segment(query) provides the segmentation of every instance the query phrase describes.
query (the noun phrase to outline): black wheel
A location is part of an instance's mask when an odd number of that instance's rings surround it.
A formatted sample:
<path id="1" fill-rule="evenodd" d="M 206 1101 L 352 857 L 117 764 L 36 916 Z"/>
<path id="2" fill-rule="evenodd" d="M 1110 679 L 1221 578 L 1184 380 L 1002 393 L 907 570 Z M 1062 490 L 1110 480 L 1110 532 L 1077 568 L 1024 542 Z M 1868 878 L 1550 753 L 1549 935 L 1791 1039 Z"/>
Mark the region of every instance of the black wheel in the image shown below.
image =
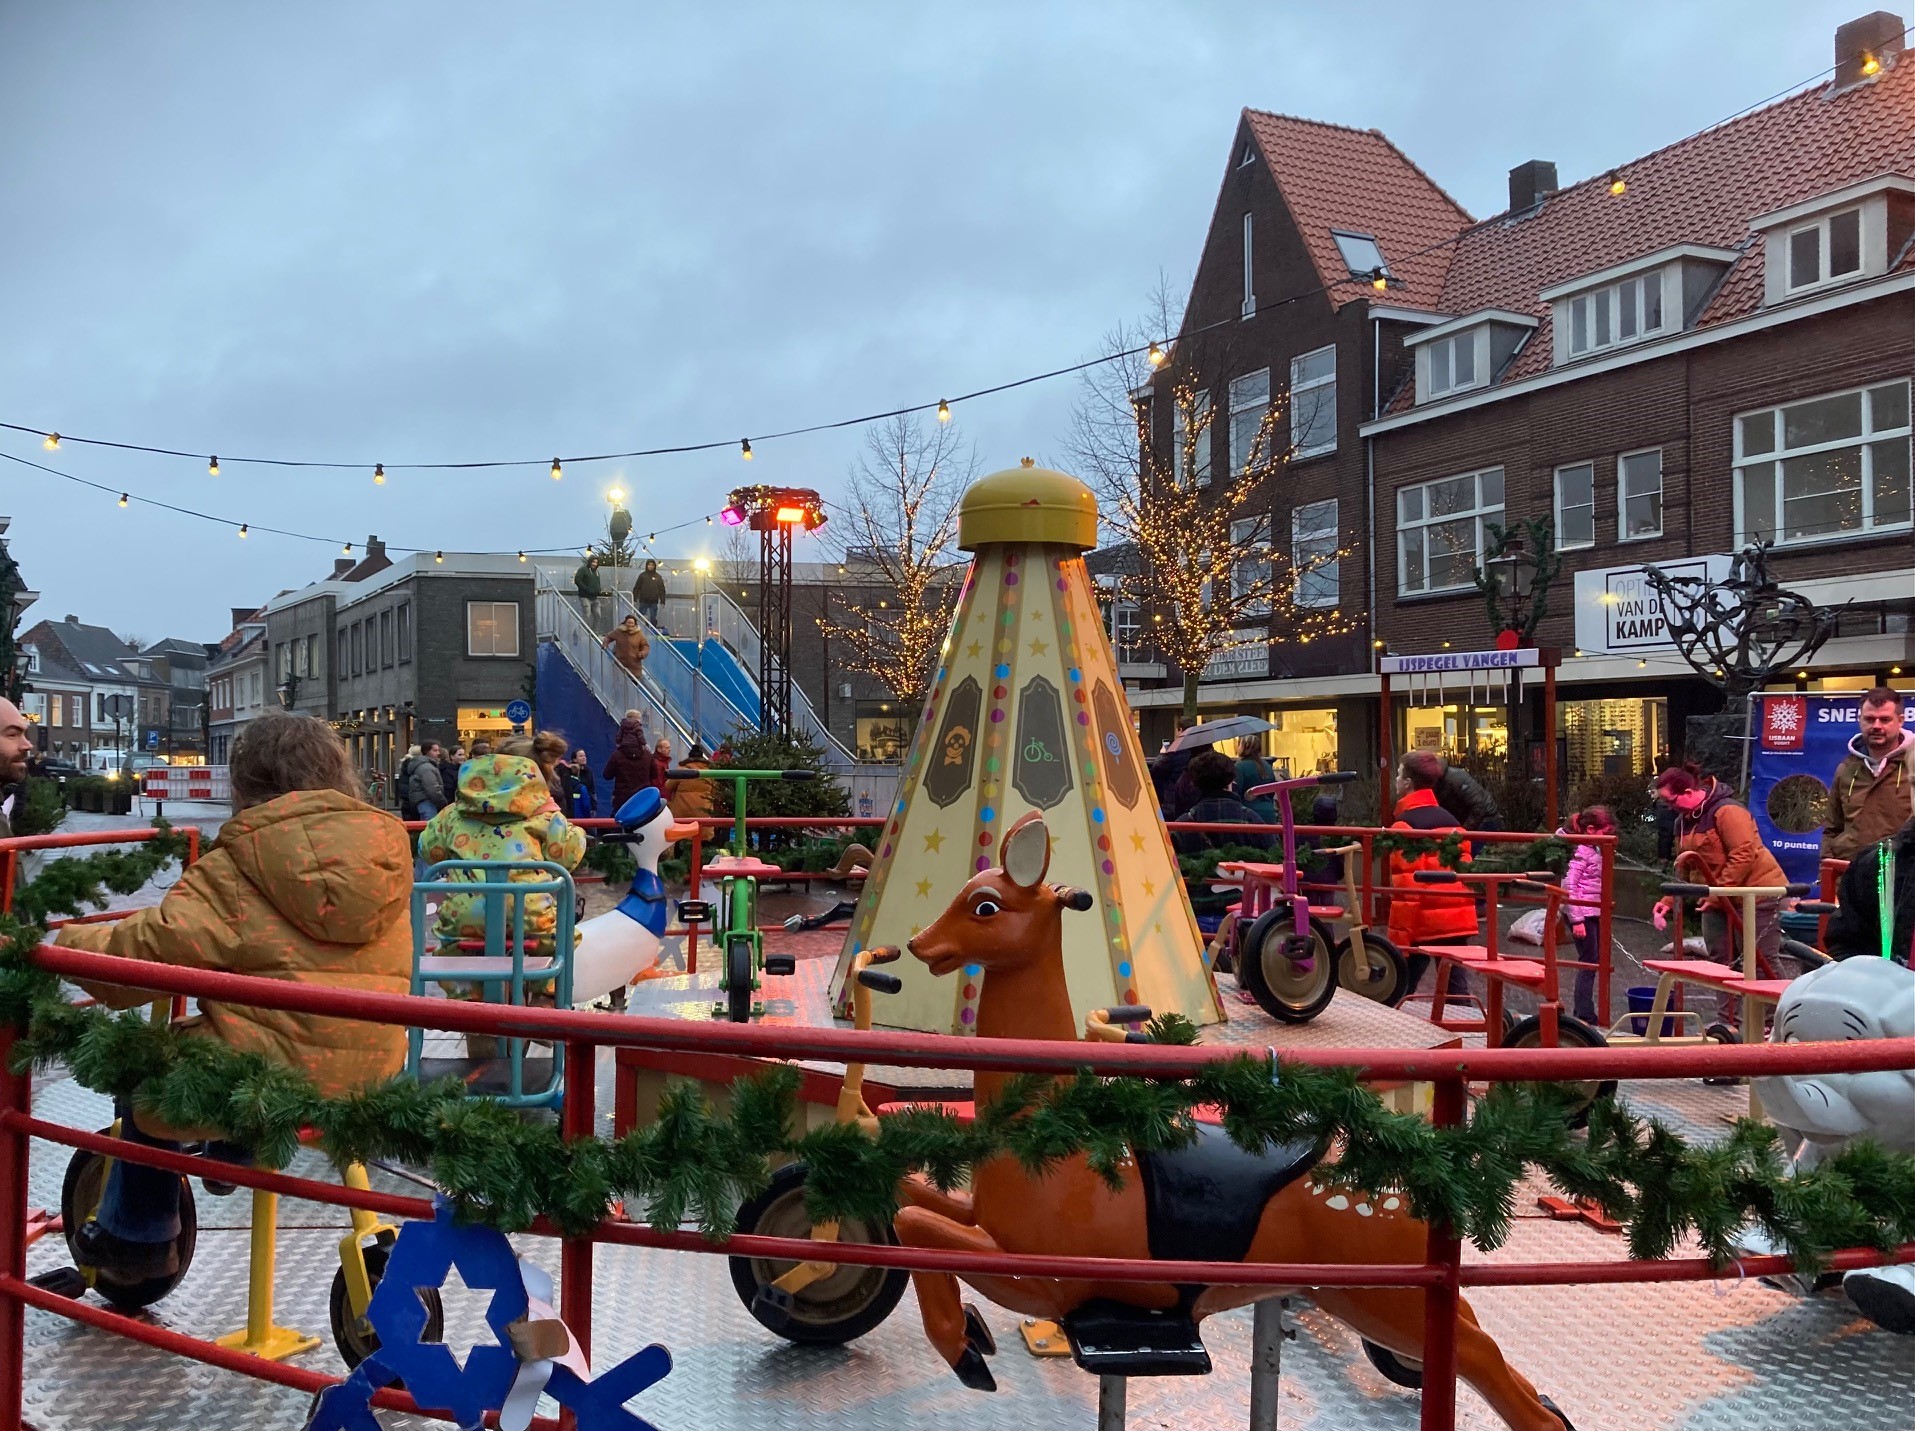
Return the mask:
<path id="1" fill-rule="evenodd" d="M 1362 947 L 1358 950 L 1352 938 L 1346 938 L 1337 945 L 1336 959 L 1339 985 L 1361 996 L 1396 1008 L 1409 993 L 1407 960 L 1387 936 L 1366 929 L 1362 937 Z"/>
<path id="2" fill-rule="evenodd" d="M 1361 1344 L 1366 1357 L 1377 1371 L 1394 1384 L 1409 1390 L 1420 1390 L 1423 1383 L 1422 1362 L 1405 1358 L 1371 1341 L 1363 1340 Z"/>
<path id="3" fill-rule="evenodd" d="M 1297 948 L 1293 912 L 1281 908 L 1260 914 L 1244 939 L 1239 981 L 1267 1013 L 1283 1022 L 1304 1023 L 1318 1016 L 1334 997 L 1337 985 L 1331 947 L 1320 925 L 1312 924 L 1303 946 Z"/>
<path id="4" fill-rule="evenodd" d="M 176 1271 L 165 1276 L 133 1280 L 118 1280 L 111 1269 L 87 1267 L 76 1246 L 76 1235 L 96 1211 L 104 1188 L 109 1159 L 82 1149 L 73 1154 L 64 1176 L 61 1199 L 61 1212 L 69 1254 L 78 1268 L 89 1274 L 93 1290 L 121 1311 L 137 1311 L 159 1301 L 177 1287 L 188 1271 L 196 1248 L 197 1230 L 196 1201 L 186 1177 L 179 1178 L 181 1232 L 175 1244 L 179 1265 Z M 100 1131 L 111 1135 L 111 1128 Z"/>
<path id="5" fill-rule="evenodd" d="M 1704 1031 L 1703 1038 L 1713 1044 L 1723 1046 L 1735 1046 L 1741 1042 L 1739 1033 L 1725 1024 L 1718 1022 L 1709 1025 Z M 1737 1086 L 1745 1081 L 1741 1076 L 1706 1076 L 1700 1081 L 1707 1086 Z"/>
<path id="6" fill-rule="evenodd" d="M 1613 1097 L 1618 1086 L 1614 1080 L 1600 1081 L 1584 1081 L 1573 1084 L 1579 1095 L 1568 1117 L 1568 1126 L 1579 1129 L 1587 1123 L 1590 1107 L 1599 1099 Z M 1598 1030 L 1568 1015 L 1558 1015 L 1558 1048 L 1599 1048 L 1608 1047 L 1607 1040 Z M 1520 1021 L 1509 1030 L 1504 1040 L 1504 1047 L 1535 1049 L 1543 1047 L 1541 1021 L 1536 1015 Z"/>
<path id="7" fill-rule="evenodd" d="M 334 1343 L 347 1369 L 352 1370 L 380 1347 L 379 1339 L 369 1326 L 352 1315 L 344 1269 L 335 1270 L 329 1298 L 329 1316 Z M 422 1340 L 432 1342 L 443 1341 L 444 1317 L 441 1295 L 437 1288 L 419 1288 L 416 1293 L 425 1307 L 426 1322 Z M 376 1290 L 385 1271 L 389 1254 L 386 1246 L 375 1243 L 363 1250 L 367 1277 L 371 1288 Z"/>
<path id="8" fill-rule="evenodd" d="M 725 981 L 727 1016 L 729 1021 L 742 1024 L 750 1022 L 753 1005 L 753 962 L 751 941 L 740 934 L 732 937 L 726 948 Z"/>
<path id="9" fill-rule="evenodd" d="M 763 1295 L 774 1281 L 798 1264 L 788 1261 L 733 1256 L 727 1260 L 737 1294 L 759 1322 L 789 1341 L 804 1345 L 839 1345 L 866 1334 L 882 1323 L 900 1301 L 910 1281 L 905 1269 L 844 1265 L 786 1300 L 774 1303 Z M 739 1234 L 807 1238 L 813 1226 L 804 1206 L 805 1165 L 789 1163 L 775 1171 L 766 1190 L 739 1208 L 735 1229 Z M 839 1224 L 840 1241 L 882 1245 L 898 1245 L 890 1223 L 850 1219 Z"/>

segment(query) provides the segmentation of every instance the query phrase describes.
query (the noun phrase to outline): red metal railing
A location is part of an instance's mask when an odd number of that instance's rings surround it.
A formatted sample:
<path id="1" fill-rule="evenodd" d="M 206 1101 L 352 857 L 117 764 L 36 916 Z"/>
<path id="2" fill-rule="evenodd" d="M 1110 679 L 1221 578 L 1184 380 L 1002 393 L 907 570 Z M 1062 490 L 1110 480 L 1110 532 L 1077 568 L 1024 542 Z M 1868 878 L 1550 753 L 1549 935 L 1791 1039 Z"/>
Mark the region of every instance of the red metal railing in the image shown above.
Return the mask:
<path id="1" fill-rule="evenodd" d="M 130 985 L 165 994 L 442 1030 L 546 1037 L 567 1044 L 568 1066 L 563 1124 L 569 1136 L 591 1136 L 596 1050 L 606 1046 L 932 1067 L 1180 1076 L 1234 1050 L 967 1038 L 831 1028 L 759 1027 L 491 1005 L 313 987 L 220 972 L 159 966 L 48 946 L 35 956 L 42 967 L 61 976 Z M 1445 1431 L 1454 1426 L 1455 1316 L 1460 1289 L 1467 1286 L 1694 1280 L 1718 1275 L 1705 1260 L 1527 1263 L 1464 1262 L 1460 1243 L 1446 1228 L 1434 1227 L 1424 1263 L 1394 1265 L 1171 1263 L 1120 1259 L 971 1253 L 853 1244 L 833 1245 L 832 1258 L 847 1264 L 897 1266 L 959 1273 L 1284 1286 L 1402 1286 L 1424 1288 L 1427 1308 L 1422 1428 Z M 1695 1077 L 1704 1074 L 1844 1072 L 1915 1067 L 1915 1039 L 1818 1045 L 1478 1051 L 1297 1050 L 1295 1061 L 1322 1066 L 1352 1066 L 1366 1078 L 1429 1081 L 1436 1087 L 1434 1119 L 1441 1125 L 1462 1120 L 1469 1081 Z M 191 1174 L 203 1165 L 194 1157 L 126 1144 L 32 1117 L 28 1075 L 0 1074 L 0 1194 L 9 1200 L 0 1227 L 0 1431 L 19 1426 L 25 1305 L 50 1311 L 218 1366 L 310 1390 L 328 1384 L 325 1376 L 229 1353 L 204 1342 L 39 1291 L 24 1281 L 26 1169 L 32 1137 L 95 1150 Z M 565 1239 L 561 1255 L 561 1310 L 584 1346 L 589 1346 L 594 1242 L 801 1261 L 817 1249 L 804 1239 L 740 1237 L 721 1242 L 609 1220 L 584 1237 Z M 223 1180 L 399 1216 L 425 1215 L 424 1202 L 388 1194 L 347 1192 L 330 1184 L 220 1163 Z M 1886 1258 L 1867 1251 L 1845 1252 L 1835 1264 L 1844 1268 L 1915 1259 L 1915 1243 Z M 1746 1276 L 1787 1270 L 1786 1258 L 1747 1258 L 1738 1265 Z M 379 1404 L 410 1410 L 406 1398 L 394 1394 Z"/>

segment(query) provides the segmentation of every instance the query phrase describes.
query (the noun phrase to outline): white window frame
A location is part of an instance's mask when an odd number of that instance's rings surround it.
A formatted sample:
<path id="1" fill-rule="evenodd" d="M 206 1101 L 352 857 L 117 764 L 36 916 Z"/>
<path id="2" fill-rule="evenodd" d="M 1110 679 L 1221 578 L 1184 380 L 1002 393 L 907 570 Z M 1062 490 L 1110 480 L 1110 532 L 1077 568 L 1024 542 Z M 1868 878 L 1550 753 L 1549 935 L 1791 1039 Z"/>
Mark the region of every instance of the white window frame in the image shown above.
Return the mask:
<path id="1" fill-rule="evenodd" d="M 1825 542 L 1864 538 L 1911 529 L 1911 520 L 1874 524 L 1874 445 L 1899 438 L 1907 443 L 1915 430 L 1907 420 L 1898 428 L 1873 429 L 1872 390 L 1900 385 L 1905 393 L 1904 408 L 1915 421 L 1915 410 L 1908 406 L 1914 398 L 1908 379 L 1893 379 L 1816 395 L 1736 414 L 1732 423 L 1734 450 L 1733 490 L 1735 527 L 1738 545 L 1756 539 L 1749 527 L 1745 486 L 1750 466 L 1772 465 L 1774 528 L 1768 535 L 1777 547 L 1808 547 Z M 1783 459 L 1851 448 L 1861 451 L 1860 492 L 1864 516 L 1862 526 L 1792 538 L 1786 535 L 1783 481 Z M 1863 428 L 1859 435 L 1796 448 L 1782 447 L 1782 412 L 1791 407 L 1851 395 L 1859 395 Z M 1775 445 L 1768 451 L 1749 455 L 1744 448 L 1744 425 L 1747 420 L 1768 415 Z"/>
<path id="2" fill-rule="evenodd" d="M 1581 550 L 1594 547 L 1596 526 L 1595 465 L 1592 460 L 1559 465 L 1554 471 L 1553 490 L 1554 510 L 1554 538 L 1557 551 Z M 1587 540 L 1571 542 L 1565 539 L 1564 511 L 1587 506 L 1589 536 Z M 1566 505 L 1563 481 L 1565 474 L 1585 470 L 1589 475 L 1589 495 L 1587 501 Z"/>
<path id="3" fill-rule="evenodd" d="M 1635 274 L 1565 300 L 1560 309 L 1569 326 L 1568 354 L 1572 358 L 1579 358 L 1629 345 L 1667 333 L 1671 327 L 1671 304 L 1663 267 Z M 1656 297 L 1657 316 L 1654 326 L 1647 325 L 1648 297 L 1652 284 Z M 1577 315 L 1585 314 L 1582 346 L 1577 346 Z M 1599 319 L 1607 320 L 1608 336 L 1598 339 Z M 1626 335 L 1622 332 L 1625 319 L 1634 325 L 1634 330 Z"/>
<path id="4" fill-rule="evenodd" d="M 1488 381 L 1487 328 L 1478 326 L 1425 344 L 1420 359 L 1426 381 L 1424 399 L 1428 400 L 1485 386 Z M 1472 360 L 1472 376 L 1468 381 L 1459 383 L 1453 380 L 1456 368 L 1455 355 L 1467 343 Z M 1452 379 L 1447 385 L 1439 386 L 1436 381 L 1436 355 L 1441 350 L 1449 355 L 1446 371 Z"/>
<path id="5" fill-rule="evenodd" d="M 1293 357 L 1291 361 L 1291 381 L 1289 401 L 1291 432 L 1292 458 L 1301 459 L 1335 452 L 1337 448 L 1337 385 L 1336 346 L 1332 344 Z M 1305 447 L 1298 425 L 1297 416 L 1301 403 L 1299 393 L 1319 394 L 1328 388 L 1328 439 Z M 1327 376 L 1302 381 L 1298 380 L 1299 366 L 1325 354 L 1330 356 L 1330 367 Z M 1312 415 L 1315 420 L 1323 412 L 1321 395 L 1312 398 Z M 1313 420 L 1312 431 L 1321 424 Z"/>
<path id="6" fill-rule="evenodd" d="M 1782 234 L 1781 253 L 1784 266 L 1783 291 L 1789 297 L 1847 282 L 1862 277 L 1867 267 L 1864 255 L 1863 208 L 1855 205 L 1834 210 L 1809 221 L 1791 226 Z M 1830 231 L 1833 220 L 1852 216 L 1856 226 L 1855 267 L 1840 274 L 1833 274 L 1828 267 L 1831 252 Z M 1794 238 L 1806 232 L 1816 232 L 1818 277 L 1802 283 L 1794 282 Z"/>
<path id="7" fill-rule="evenodd" d="M 1617 541 L 1623 543 L 1657 539 L 1664 535 L 1666 525 L 1663 501 L 1666 490 L 1662 447 L 1651 447 L 1618 454 L 1616 462 L 1617 494 Z M 1641 492 L 1632 492 L 1627 488 L 1626 467 L 1630 459 L 1644 457 L 1652 454 L 1656 456 L 1656 484 L 1655 488 L 1657 523 L 1654 530 L 1631 534 L 1627 529 L 1627 510 L 1629 497 L 1648 495 Z"/>
<path id="8" fill-rule="evenodd" d="M 1231 571 L 1232 602 L 1241 600 L 1245 591 L 1259 578 L 1254 568 L 1261 568 L 1261 579 L 1267 584 L 1272 576 L 1272 550 L 1270 525 L 1264 518 L 1254 516 L 1232 520 L 1230 533 L 1233 552 Z M 1268 616 L 1272 607 L 1267 597 L 1242 607 L 1240 614 L 1247 617 Z M 1249 581 L 1241 580 L 1246 568 L 1251 568 Z M 1259 529 L 1262 533 L 1262 542 L 1258 540 Z"/>
<path id="9" fill-rule="evenodd" d="M 1254 234 L 1254 215 L 1247 211 L 1242 216 L 1242 291 L 1241 318 L 1247 319 L 1255 315 L 1256 309 L 1253 272 Z"/>
<path id="10" fill-rule="evenodd" d="M 1256 435 L 1262 430 L 1271 402 L 1270 370 L 1266 368 L 1243 374 L 1231 380 L 1228 386 L 1229 414 L 1229 464 L 1233 474 L 1250 470 L 1249 460 L 1255 447 Z M 1246 437 L 1242 435 L 1243 421 L 1253 410 L 1257 418 Z M 1260 455 L 1259 466 L 1268 464 L 1275 454 L 1266 449 Z M 1262 390 L 1261 398 L 1253 401 L 1249 397 L 1260 379 Z"/>
<path id="11" fill-rule="evenodd" d="M 466 615 L 467 654 L 471 657 L 515 658 L 519 656 L 519 604 L 515 601 L 477 601 L 469 600 L 465 603 Z M 493 626 L 492 650 L 479 650 L 477 620 L 482 607 Z M 506 628 L 499 627 L 500 611 L 509 610 L 510 650 L 498 649 L 500 633 Z"/>
<path id="12" fill-rule="evenodd" d="M 1493 474 L 1502 484 L 1505 470 L 1499 464 L 1403 487 L 1397 490 L 1398 572 L 1398 593 L 1405 597 L 1476 590 L 1473 581 L 1439 586 L 1428 585 L 1430 565 L 1427 540 L 1424 545 L 1425 586 L 1414 588 L 1409 586 L 1407 576 L 1408 535 L 1413 531 L 1422 533 L 1433 527 L 1473 519 L 1475 566 L 1482 566 L 1487 546 L 1486 525 L 1491 522 L 1502 526 L 1507 493 L 1493 506 L 1486 505 L 1483 496 L 1483 480 Z M 1467 478 L 1475 483 L 1475 505 L 1468 510 L 1430 517 L 1428 493 L 1436 484 Z M 1423 493 L 1422 515 L 1414 520 L 1402 517 L 1404 498 L 1410 492 Z"/>
<path id="13" fill-rule="evenodd" d="M 1198 488 L 1209 486 L 1214 465 L 1212 440 L 1214 421 L 1210 416 L 1213 405 L 1210 391 L 1206 390 L 1196 394 L 1189 411 L 1173 400 L 1171 406 L 1172 469 L 1175 479 L 1180 483 L 1193 479 Z M 1190 426 L 1203 423 L 1187 453 L 1186 439 Z M 1197 469 L 1194 474 L 1188 469 L 1192 461 Z"/>
<path id="14" fill-rule="evenodd" d="M 1292 605 L 1305 609 L 1330 609 L 1340 605 L 1340 535 L 1338 501 L 1333 498 L 1299 506 L 1292 510 L 1291 560 L 1293 577 Z M 1303 584 L 1307 581 L 1318 581 L 1328 585 L 1328 594 L 1305 600 Z M 1331 558 L 1312 570 L 1310 565 L 1319 555 L 1314 549 L 1328 538 Z"/>
<path id="15" fill-rule="evenodd" d="M 1332 237 L 1352 278 L 1371 279 L 1379 272 L 1386 278 L 1394 276 L 1374 235 L 1356 231 L 1331 229 Z M 1377 256 L 1376 264 L 1359 269 L 1352 261 L 1342 242 L 1347 239 L 1368 243 Z"/>
<path id="16" fill-rule="evenodd" d="M 1239 161 L 1238 168 L 1246 167 L 1254 163 L 1256 155 L 1255 146 L 1251 141 L 1245 140 Z"/>

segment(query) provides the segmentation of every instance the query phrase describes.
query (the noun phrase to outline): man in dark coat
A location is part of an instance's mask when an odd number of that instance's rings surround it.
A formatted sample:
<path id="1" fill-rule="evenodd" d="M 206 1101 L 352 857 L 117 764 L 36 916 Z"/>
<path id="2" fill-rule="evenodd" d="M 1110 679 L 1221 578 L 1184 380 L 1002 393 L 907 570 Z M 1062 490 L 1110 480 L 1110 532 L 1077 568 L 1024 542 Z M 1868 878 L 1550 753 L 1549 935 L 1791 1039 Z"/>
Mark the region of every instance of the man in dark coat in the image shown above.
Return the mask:
<path id="1" fill-rule="evenodd" d="M 614 749 L 599 773 L 613 783 L 613 798 L 608 813 L 614 815 L 638 791 L 655 783 L 655 768 L 650 749 L 644 736 L 640 712 L 628 711 L 621 722 Z"/>
<path id="2" fill-rule="evenodd" d="M 420 760 L 413 764 L 404 794 L 417 809 L 418 819 L 429 819 L 448 803 L 439 764 L 442 747 L 438 741 L 427 741 L 422 744 Z"/>
<path id="3" fill-rule="evenodd" d="M 1463 829 L 1476 831 L 1501 831 L 1504 827 L 1504 820 L 1493 797 L 1482 784 L 1462 768 L 1444 761 L 1442 774 L 1435 787 L 1436 802 L 1454 816 Z"/>
<path id="4" fill-rule="evenodd" d="M 595 628 L 600 618 L 600 602 L 603 595 L 603 582 L 599 572 L 599 558 L 594 554 L 588 554 L 574 573 L 575 590 L 583 605 L 588 620 Z"/>
<path id="5" fill-rule="evenodd" d="M 656 561 L 648 559 L 634 584 L 633 594 L 636 605 L 647 623 L 655 626 L 659 624 L 661 607 L 668 593 L 666 583 Z"/>

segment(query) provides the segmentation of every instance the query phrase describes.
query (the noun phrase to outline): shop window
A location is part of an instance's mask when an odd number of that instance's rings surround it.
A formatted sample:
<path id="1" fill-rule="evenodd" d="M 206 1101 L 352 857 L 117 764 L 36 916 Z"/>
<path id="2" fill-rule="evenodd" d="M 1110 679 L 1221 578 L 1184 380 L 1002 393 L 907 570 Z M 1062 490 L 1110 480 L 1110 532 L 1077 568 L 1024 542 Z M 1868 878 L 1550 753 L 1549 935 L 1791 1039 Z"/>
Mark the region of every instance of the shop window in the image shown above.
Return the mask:
<path id="1" fill-rule="evenodd" d="M 908 749 L 913 723 L 910 712 L 897 702 L 861 701 L 855 704 L 855 727 L 854 736 L 858 757 L 864 760 L 895 762 L 902 760 Z"/>

